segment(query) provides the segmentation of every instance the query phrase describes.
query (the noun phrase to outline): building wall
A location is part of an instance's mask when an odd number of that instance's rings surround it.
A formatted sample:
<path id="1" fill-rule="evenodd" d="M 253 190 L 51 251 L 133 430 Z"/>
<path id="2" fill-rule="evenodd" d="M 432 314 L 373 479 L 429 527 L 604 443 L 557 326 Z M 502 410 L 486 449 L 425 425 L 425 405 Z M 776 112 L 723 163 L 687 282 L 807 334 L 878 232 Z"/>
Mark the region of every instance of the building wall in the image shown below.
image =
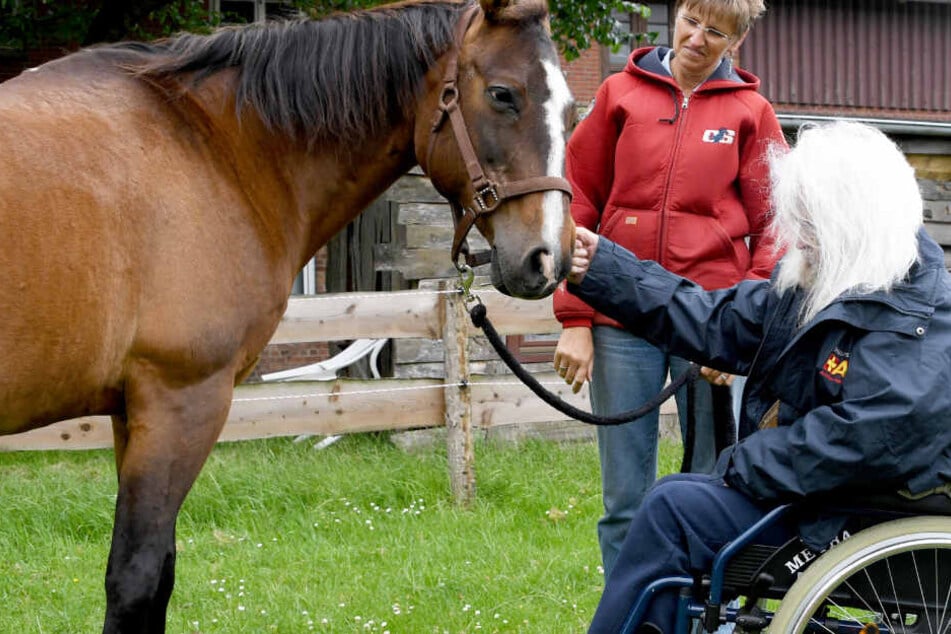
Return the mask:
<path id="1" fill-rule="evenodd" d="M 583 51 L 580 57 L 569 63 L 562 59 L 562 65 L 568 85 L 571 90 L 578 105 L 585 108 L 594 97 L 599 86 L 603 79 L 602 60 L 602 53 L 599 47 L 595 46 Z"/>
<path id="2" fill-rule="evenodd" d="M 773 0 L 767 14 L 754 29 L 744 46 L 744 64 L 762 79 L 762 93 L 775 104 L 804 107 L 877 109 L 881 115 L 951 122 L 951 2 L 899 2 L 891 0 Z"/>

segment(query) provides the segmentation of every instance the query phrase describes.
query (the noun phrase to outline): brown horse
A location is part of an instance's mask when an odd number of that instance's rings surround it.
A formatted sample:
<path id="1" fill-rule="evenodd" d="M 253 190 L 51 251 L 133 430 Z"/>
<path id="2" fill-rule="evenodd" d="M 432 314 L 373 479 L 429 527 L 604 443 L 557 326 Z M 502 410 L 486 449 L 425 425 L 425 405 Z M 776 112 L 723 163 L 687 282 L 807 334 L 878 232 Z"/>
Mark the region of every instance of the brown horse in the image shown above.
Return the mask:
<path id="1" fill-rule="evenodd" d="M 481 0 L 481 5 L 435 0 L 405 3 L 316 21 L 303 20 L 222 30 L 207 36 L 184 35 L 152 44 L 120 44 L 84 50 L 22 74 L 0 86 L 0 433 L 16 433 L 64 419 L 95 414 L 112 415 L 118 484 L 114 529 L 106 576 L 105 632 L 162 633 L 174 581 L 176 519 L 181 505 L 226 421 L 234 386 L 248 374 L 284 312 L 294 276 L 315 251 L 415 163 L 420 165 L 459 212 L 456 252 L 460 252 L 469 226 L 475 224 L 492 246 L 493 282 L 506 293 L 531 299 L 548 295 L 568 270 L 573 233 L 567 185 L 561 177 L 565 137 L 572 104 L 549 33 L 545 0 Z"/>

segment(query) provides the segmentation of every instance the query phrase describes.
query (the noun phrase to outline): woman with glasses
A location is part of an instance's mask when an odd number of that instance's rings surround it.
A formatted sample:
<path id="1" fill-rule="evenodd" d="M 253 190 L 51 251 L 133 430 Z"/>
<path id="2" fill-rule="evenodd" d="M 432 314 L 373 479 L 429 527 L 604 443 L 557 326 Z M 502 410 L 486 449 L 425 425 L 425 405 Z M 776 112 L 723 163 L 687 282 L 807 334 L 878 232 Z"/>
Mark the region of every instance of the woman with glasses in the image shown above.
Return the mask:
<path id="1" fill-rule="evenodd" d="M 764 152 L 769 144 L 785 142 L 772 106 L 758 93 L 759 79 L 733 66 L 732 59 L 755 21 L 765 10 L 763 0 L 682 0 L 677 3 L 672 47 L 646 47 L 633 52 L 624 71 L 610 77 L 600 86 L 593 105 L 568 142 L 566 173 L 573 186 L 572 214 L 576 222 L 708 289 L 726 288 L 746 278 L 768 279 L 777 259 L 773 241 L 766 233 L 769 177 Z M 560 288 L 554 299 L 555 313 L 563 327 L 554 358 L 555 368 L 576 392 L 589 379 L 592 410 L 601 416 L 636 409 L 661 391 L 668 371 L 675 377 L 687 369 L 687 362 L 648 342 Z M 658 418 L 656 411 L 639 420 L 619 426 L 598 428 L 604 514 L 597 526 L 605 577 L 610 575 L 633 514 L 656 477 Z M 710 472 L 715 462 L 712 385 L 728 386 L 734 377 L 706 367 L 694 389 L 695 440 L 692 471 Z M 682 433 L 686 436 L 687 405 L 686 388 L 676 395 Z"/>

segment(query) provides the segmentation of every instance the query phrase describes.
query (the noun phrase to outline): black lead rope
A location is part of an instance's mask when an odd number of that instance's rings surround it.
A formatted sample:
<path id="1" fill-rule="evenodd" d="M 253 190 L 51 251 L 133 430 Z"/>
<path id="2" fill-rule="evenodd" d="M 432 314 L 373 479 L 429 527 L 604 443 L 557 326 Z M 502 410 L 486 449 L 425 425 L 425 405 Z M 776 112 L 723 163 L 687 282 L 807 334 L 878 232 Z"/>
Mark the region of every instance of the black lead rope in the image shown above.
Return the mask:
<path id="1" fill-rule="evenodd" d="M 485 305 L 478 301 L 469 311 L 473 324 L 483 330 L 490 343 L 500 357 L 518 378 L 546 403 L 563 413 L 582 422 L 600 426 L 620 425 L 642 417 L 657 408 L 688 381 L 692 382 L 699 376 L 700 366 L 691 362 L 689 369 L 670 383 L 652 399 L 637 409 L 609 416 L 598 416 L 573 406 L 544 388 L 517 360 L 507 348 L 488 318 Z"/>

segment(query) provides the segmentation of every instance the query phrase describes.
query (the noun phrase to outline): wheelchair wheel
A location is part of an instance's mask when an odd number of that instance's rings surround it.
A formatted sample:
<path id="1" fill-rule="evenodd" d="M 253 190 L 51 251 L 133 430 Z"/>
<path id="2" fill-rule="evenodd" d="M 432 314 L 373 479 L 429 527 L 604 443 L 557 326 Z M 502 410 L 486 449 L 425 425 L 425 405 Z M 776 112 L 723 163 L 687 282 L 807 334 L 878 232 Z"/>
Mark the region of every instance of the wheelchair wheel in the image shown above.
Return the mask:
<path id="1" fill-rule="evenodd" d="M 783 598 L 769 628 L 770 634 L 802 634 L 806 632 L 848 632 L 871 634 L 891 632 L 903 634 L 944 634 L 951 631 L 951 517 L 922 516 L 890 521 L 859 532 L 821 556 L 799 577 Z"/>

